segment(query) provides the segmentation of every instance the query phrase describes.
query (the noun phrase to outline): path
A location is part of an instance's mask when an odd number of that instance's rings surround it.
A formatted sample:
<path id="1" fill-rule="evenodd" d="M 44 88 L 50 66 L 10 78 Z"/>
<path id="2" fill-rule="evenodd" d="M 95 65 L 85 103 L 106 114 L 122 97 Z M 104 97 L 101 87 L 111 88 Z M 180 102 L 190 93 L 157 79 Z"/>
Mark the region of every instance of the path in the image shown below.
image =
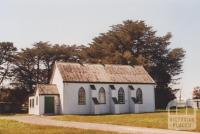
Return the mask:
<path id="1" fill-rule="evenodd" d="M 179 131 L 170 130 L 151 128 L 135 127 L 129 126 L 125 126 L 117 125 L 105 124 L 91 123 L 81 122 L 65 121 L 61 121 L 50 119 L 46 117 L 38 116 L 5 116 L 1 117 L 0 118 L 1 119 L 15 120 L 21 122 L 34 124 L 39 125 L 47 125 L 52 126 L 67 127 L 83 129 L 89 129 L 96 130 L 109 131 L 123 133 L 142 134 L 200 134 L 200 133 L 191 132 Z"/>

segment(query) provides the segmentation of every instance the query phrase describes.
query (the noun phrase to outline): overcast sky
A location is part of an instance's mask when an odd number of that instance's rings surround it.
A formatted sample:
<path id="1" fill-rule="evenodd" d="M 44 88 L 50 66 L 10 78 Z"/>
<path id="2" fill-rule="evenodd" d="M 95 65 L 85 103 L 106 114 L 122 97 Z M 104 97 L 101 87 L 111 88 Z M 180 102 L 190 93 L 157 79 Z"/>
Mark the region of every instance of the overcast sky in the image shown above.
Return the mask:
<path id="1" fill-rule="evenodd" d="M 121 22 L 128 19 L 137 20 L 145 20 L 147 24 L 152 26 L 158 31 L 158 35 L 163 35 L 170 31 L 173 35 L 171 47 L 181 47 L 185 49 L 187 53 L 184 65 L 181 83 L 178 87 L 183 88 L 183 94 L 185 98 L 190 97 L 192 88 L 198 85 L 200 86 L 200 11 L 200 0 L 0 0 L 0 41 L 11 41 L 19 48 L 30 47 L 34 42 L 41 41 L 49 41 L 52 43 L 77 44 L 82 44 L 86 45 L 91 42 L 94 37 L 99 35 L 99 33 L 105 32 L 110 29 L 110 26 Z"/>

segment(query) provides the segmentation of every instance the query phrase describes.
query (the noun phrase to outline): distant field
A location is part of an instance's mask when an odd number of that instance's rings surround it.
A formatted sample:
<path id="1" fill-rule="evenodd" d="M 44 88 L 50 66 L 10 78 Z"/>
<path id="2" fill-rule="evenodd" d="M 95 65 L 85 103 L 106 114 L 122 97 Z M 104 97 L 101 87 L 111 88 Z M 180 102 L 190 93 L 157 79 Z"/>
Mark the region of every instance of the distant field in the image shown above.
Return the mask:
<path id="1" fill-rule="evenodd" d="M 33 125 L 24 123 L 20 123 L 16 121 L 0 120 L 0 134 L 117 134 L 115 133 L 101 131 L 89 130 L 79 129 L 71 128 L 59 127 L 45 126 Z"/>
<path id="2" fill-rule="evenodd" d="M 119 125 L 136 126 L 143 127 L 156 128 L 160 128 L 167 129 L 168 125 L 167 111 L 159 110 L 154 113 L 150 113 L 134 114 L 129 114 L 111 115 L 61 115 L 50 117 L 51 118 L 59 120 L 72 121 L 84 122 L 101 123 L 115 124 Z M 200 110 L 198 111 L 197 112 L 197 128 L 198 129 L 194 130 L 200 132 Z M 186 111 L 181 110 L 180 113 L 184 113 Z M 189 114 L 190 113 L 193 111 L 189 110 Z"/>

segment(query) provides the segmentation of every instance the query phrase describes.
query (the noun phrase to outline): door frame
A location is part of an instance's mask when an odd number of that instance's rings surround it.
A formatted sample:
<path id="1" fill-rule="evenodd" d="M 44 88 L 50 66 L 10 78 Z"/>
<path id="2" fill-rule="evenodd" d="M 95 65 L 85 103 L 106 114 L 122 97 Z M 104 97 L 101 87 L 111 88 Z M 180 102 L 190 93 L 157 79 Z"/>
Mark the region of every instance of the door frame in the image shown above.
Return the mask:
<path id="1" fill-rule="evenodd" d="M 44 96 L 44 114 L 55 114 L 55 96 Z M 49 112 L 46 110 L 47 106 L 46 108 L 47 105 L 46 98 L 50 98 L 54 101 L 52 101 L 53 103 L 51 107 L 52 108 L 52 112 Z"/>

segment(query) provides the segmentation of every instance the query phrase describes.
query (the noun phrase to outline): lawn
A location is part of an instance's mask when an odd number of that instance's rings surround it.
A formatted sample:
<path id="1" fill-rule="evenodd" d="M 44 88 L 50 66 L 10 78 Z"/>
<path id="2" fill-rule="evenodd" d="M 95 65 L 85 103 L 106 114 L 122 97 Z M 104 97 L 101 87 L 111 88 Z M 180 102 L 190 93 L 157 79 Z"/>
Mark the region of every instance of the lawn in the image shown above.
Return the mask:
<path id="1" fill-rule="evenodd" d="M 162 110 L 159 110 L 154 113 L 150 113 L 134 114 L 128 114 L 110 115 L 62 115 L 50 117 L 58 120 L 73 121 L 83 122 L 102 123 L 115 124 L 119 125 L 136 126 L 142 127 L 157 128 L 167 129 L 168 125 L 168 114 L 167 112 Z M 198 111 L 197 112 L 197 128 L 198 129 L 194 130 L 200 132 L 200 110 Z M 183 111 L 181 109 L 180 114 L 181 114 L 185 111 Z M 190 113 L 191 113 L 190 109 L 189 112 Z"/>
<path id="2" fill-rule="evenodd" d="M 16 121 L 2 120 L 0 120 L 0 134 L 117 134 L 115 133 L 101 131 L 91 130 L 78 129 L 72 128 L 59 127 L 45 126 L 33 125 L 24 123 L 20 123 Z"/>

